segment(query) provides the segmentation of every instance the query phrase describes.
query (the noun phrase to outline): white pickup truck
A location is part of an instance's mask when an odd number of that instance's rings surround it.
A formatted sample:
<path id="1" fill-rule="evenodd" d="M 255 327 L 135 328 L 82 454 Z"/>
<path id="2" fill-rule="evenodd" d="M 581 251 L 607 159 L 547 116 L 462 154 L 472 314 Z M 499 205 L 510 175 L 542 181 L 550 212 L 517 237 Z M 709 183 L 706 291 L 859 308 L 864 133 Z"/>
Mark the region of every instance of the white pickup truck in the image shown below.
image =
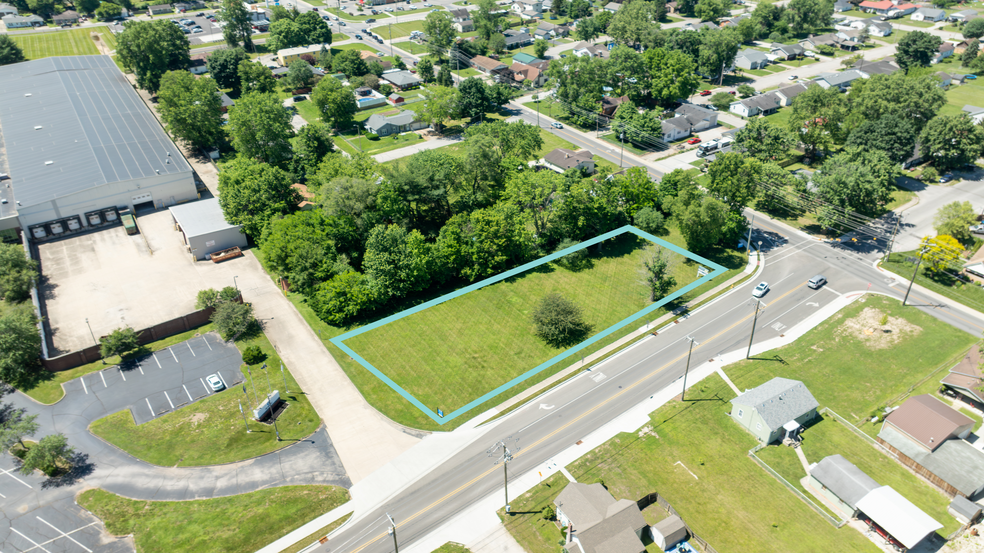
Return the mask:
<path id="1" fill-rule="evenodd" d="M 979 224 L 972 226 L 968 227 L 971 233 L 980 234 L 984 234 L 984 223 L 979 223 Z"/>

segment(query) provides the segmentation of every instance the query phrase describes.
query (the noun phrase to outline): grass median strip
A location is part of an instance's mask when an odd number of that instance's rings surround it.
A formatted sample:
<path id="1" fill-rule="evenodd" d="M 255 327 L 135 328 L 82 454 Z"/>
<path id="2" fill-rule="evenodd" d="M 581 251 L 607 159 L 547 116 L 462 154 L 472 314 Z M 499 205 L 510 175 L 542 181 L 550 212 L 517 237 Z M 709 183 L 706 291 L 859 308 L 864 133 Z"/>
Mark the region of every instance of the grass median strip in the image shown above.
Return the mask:
<path id="1" fill-rule="evenodd" d="M 310 534 L 289 547 L 279 553 L 298 553 L 317 541 L 326 536 L 346 522 L 353 515 L 350 513 Z"/>
<path id="2" fill-rule="evenodd" d="M 100 489 L 89 489 L 77 497 L 78 504 L 102 519 L 110 533 L 117 535 L 133 534 L 137 550 L 146 553 L 167 553 L 178 551 L 185 553 L 207 553 L 255 551 L 283 535 L 299 527 L 311 519 L 348 501 L 349 493 L 343 488 L 332 486 L 286 486 L 228 497 L 187 501 L 142 501 L 127 499 Z"/>

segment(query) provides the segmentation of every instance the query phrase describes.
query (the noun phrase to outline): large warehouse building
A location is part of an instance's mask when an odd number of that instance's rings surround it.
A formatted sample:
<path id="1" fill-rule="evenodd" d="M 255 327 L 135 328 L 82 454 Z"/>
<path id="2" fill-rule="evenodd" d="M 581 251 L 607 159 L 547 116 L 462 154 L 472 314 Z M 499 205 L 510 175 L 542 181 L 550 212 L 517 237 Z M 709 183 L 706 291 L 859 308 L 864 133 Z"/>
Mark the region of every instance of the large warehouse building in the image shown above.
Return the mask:
<path id="1" fill-rule="evenodd" d="M 0 159 L 0 173 L 5 165 L 10 177 L 2 193 L 7 202 L 0 211 L 0 229 L 20 227 L 36 239 L 62 235 L 117 220 L 117 209 L 150 206 L 159 208 L 198 198 L 192 169 L 113 61 L 108 56 L 73 56 L 44 58 L 0 67 L 0 138 L 5 149 L 5 160 Z"/>

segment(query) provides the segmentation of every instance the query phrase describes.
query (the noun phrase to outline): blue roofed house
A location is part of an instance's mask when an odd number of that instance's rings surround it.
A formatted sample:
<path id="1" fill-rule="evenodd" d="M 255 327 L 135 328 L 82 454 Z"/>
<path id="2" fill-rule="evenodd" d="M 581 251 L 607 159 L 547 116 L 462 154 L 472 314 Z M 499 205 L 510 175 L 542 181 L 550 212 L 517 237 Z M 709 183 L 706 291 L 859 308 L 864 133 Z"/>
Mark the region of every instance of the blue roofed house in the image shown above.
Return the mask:
<path id="1" fill-rule="evenodd" d="M 524 52 L 520 52 L 513 56 L 513 61 L 516 62 L 528 65 L 535 63 L 541 60 L 530 54 Z"/>
<path id="2" fill-rule="evenodd" d="M 379 136 L 385 136 L 427 128 L 427 124 L 416 119 L 415 112 L 411 110 L 406 110 L 394 115 L 388 116 L 380 114 L 375 114 L 370 117 L 365 125 L 367 132 L 373 133 Z"/>
<path id="3" fill-rule="evenodd" d="M 731 400 L 732 407 L 731 416 L 739 425 L 747 429 L 760 441 L 767 444 L 783 438 L 788 434 L 794 433 L 801 425 L 814 419 L 817 415 L 818 403 L 802 382 L 785 378 L 777 377 L 751 390 L 747 390 L 742 394 Z"/>

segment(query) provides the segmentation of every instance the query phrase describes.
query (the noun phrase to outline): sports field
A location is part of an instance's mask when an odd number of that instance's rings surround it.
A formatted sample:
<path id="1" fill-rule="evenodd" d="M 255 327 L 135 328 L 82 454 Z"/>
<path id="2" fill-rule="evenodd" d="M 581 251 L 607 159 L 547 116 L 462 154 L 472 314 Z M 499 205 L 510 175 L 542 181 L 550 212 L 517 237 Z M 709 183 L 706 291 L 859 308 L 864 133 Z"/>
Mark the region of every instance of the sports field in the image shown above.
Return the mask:
<path id="1" fill-rule="evenodd" d="M 72 30 L 46 32 L 23 36 L 14 34 L 10 35 L 21 48 L 28 59 L 36 59 L 55 56 L 90 55 L 96 55 L 100 53 L 90 35 L 93 31 L 89 29 L 70 29 Z M 106 43 L 115 48 L 115 38 L 109 33 L 99 33 L 103 37 L 110 36 Z"/>
<path id="2" fill-rule="evenodd" d="M 518 275 L 472 291 L 344 340 L 346 345 L 432 411 L 442 410 L 447 415 L 553 358 L 568 348 L 549 346 L 534 334 L 530 315 L 537 302 L 548 293 L 557 292 L 580 306 L 593 336 L 651 305 L 642 272 L 642 259 L 649 242 L 630 233 L 606 242 L 601 250 L 591 246 L 591 267 L 574 272 L 553 263 L 541 265 Z M 695 264 L 687 263 L 684 256 L 664 248 L 671 261 L 677 290 L 697 279 Z M 522 384 L 528 385 L 569 365 L 570 361 L 560 361 Z M 383 381 L 370 378 L 363 386 L 388 386 Z M 394 394 L 378 394 L 390 401 L 407 401 Z M 364 389 L 363 394 L 377 395 Z"/>

